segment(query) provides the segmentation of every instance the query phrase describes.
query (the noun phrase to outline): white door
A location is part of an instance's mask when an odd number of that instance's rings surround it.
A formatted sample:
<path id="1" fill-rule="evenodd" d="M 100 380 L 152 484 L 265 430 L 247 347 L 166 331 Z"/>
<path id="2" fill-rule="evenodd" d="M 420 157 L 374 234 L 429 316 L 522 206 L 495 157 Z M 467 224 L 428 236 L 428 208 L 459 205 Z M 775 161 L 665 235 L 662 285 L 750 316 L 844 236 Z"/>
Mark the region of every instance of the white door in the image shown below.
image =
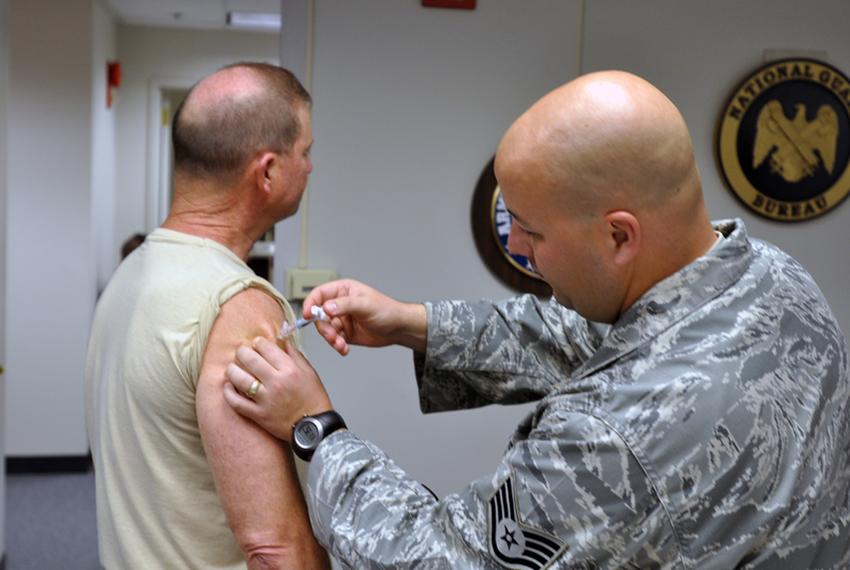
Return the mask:
<path id="1" fill-rule="evenodd" d="M 173 194 L 173 150 L 171 142 L 171 127 L 174 114 L 186 96 L 188 90 L 184 88 L 166 88 L 161 89 L 160 102 L 159 150 L 158 185 L 158 201 L 159 207 L 157 225 L 163 222 L 168 214 Z"/>

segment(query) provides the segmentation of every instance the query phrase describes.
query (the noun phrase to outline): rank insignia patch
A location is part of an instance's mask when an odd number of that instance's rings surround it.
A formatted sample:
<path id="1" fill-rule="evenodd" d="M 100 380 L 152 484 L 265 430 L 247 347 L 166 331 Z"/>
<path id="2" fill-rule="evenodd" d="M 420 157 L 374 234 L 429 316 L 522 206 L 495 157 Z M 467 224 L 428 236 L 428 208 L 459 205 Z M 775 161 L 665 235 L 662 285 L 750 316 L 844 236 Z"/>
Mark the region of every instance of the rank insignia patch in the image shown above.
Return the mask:
<path id="1" fill-rule="evenodd" d="M 512 480 L 510 476 L 496 491 L 489 501 L 489 540 L 490 552 L 503 567 L 520 570 L 542 570 L 551 564 L 567 546 L 559 539 L 539 529 L 533 529 L 525 525 L 519 520 L 517 504 L 513 490 Z"/>
<path id="2" fill-rule="evenodd" d="M 770 63 L 749 76 L 736 90 L 725 107 L 718 134 L 718 156 L 722 172 L 732 192 L 749 208 L 760 215 L 779 221 L 791 222 L 802 221 L 822 215 L 838 205 L 850 192 L 850 79 L 829 64 L 809 59 L 789 59 Z"/>

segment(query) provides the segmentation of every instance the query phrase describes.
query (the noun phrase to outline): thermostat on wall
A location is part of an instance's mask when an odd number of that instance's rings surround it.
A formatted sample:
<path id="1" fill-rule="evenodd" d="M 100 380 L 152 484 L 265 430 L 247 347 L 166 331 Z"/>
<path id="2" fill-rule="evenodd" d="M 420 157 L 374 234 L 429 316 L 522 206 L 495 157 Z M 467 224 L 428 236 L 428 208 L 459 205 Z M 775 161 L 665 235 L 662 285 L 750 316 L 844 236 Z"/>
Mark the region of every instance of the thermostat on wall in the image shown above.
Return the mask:
<path id="1" fill-rule="evenodd" d="M 294 268 L 286 271 L 285 280 L 285 297 L 290 300 L 303 300 L 309 293 L 314 288 L 324 283 L 334 280 L 338 278 L 338 273 L 333 269 L 316 269 Z"/>

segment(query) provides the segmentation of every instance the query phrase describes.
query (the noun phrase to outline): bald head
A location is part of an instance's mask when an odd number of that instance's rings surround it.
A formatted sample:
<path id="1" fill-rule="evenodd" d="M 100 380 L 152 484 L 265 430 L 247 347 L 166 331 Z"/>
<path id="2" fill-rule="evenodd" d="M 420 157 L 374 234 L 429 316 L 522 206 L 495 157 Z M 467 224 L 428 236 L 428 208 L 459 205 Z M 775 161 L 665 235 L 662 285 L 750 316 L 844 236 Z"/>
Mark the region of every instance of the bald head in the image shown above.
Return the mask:
<path id="1" fill-rule="evenodd" d="M 574 213 L 592 215 L 615 208 L 624 208 L 636 211 L 663 207 L 684 193 L 695 199 L 701 193 L 691 140 L 682 116 L 670 100 L 645 80 L 626 72 L 608 71 L 585 75 L 551 92 L 536 103 L 512 125 L 499 146 L 496 163 L 497 174 L 505 176 L 518 172 L 520 176 L 534 176 L 537 183 L 545 185 L 563 206 L 570 206 Z"/>
<path id="2" fill-rule="evenodd" d="M 255 63 L 242 63 L 227 67 L 203 79 L 191 89 L 187 97 L 174 116 L 172 135 L 175 157 L 175 172 L 180 175 L 212 179 L 231 179 L 238 175 L 248 160 L 259 152 L 287 152 L 297 138 L 301 128 L 298 117 L 299 110 L 311 103 L 310 96 L 291 72 L 277 66 Z"/>
<path id="3" fill-rule="evenodd" d="M 512 252 L 528 257 L 553 290 L 556 300 L 594 321 L 613 322 L 650 287 L 707 252 L 715 238 L 705 207 L 689 133 L 681 114 L 667 97 L 641 78 L 622 72 L 610 71 L 585 75 L 555 90 L 538 101 L 511 126 L 498 147 L 495 164 L 496 175 L 513 220 L 508 245 Z"/>

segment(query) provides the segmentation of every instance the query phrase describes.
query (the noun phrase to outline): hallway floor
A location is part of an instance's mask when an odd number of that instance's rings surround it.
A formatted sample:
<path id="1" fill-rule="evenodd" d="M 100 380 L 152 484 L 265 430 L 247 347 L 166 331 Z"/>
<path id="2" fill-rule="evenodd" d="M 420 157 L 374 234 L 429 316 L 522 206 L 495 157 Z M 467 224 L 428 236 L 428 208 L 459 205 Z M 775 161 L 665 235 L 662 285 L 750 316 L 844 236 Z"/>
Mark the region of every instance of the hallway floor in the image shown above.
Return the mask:
<path id="1" fill-rule="evenodd" d="M 96 570 L 100 568 L 98 560 L 96 529 L 94 473 L 90 471 L 85 473 L 7 474 L 6 503 L 6 570 Z"/>

